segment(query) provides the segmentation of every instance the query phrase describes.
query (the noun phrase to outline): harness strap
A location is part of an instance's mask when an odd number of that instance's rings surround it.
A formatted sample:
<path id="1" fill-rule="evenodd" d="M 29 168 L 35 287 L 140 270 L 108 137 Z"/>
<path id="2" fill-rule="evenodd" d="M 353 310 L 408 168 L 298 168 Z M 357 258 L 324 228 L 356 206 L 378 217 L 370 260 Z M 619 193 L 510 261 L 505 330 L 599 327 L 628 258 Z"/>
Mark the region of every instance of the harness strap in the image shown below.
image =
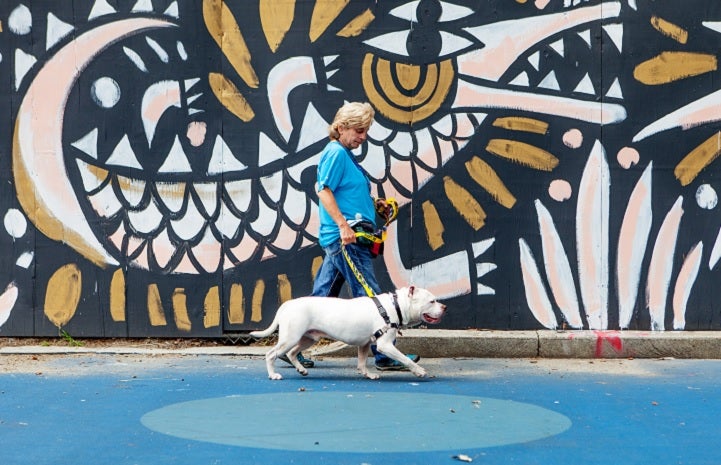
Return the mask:
<path id="1" fill-rule="evenodd" d="M 391 323 L 388 315 L 383 306 L 360 272 L 357 268 L 347 252 L 345 246 L 341 244 L 341 248 L 344 258 L 349 266 L 355 277 L 362 286 L 368 296 L 372 299 L 387 326 L 378 330 L 374 333 L 374 337 L 377 339 L 387 332 L 387 328 L 392 328 L 399 329 L 403 324 L 401 311 L 398 302 L 396 292 L 391 293 L 392 300 L 398 319 L 398 323 Z"/>

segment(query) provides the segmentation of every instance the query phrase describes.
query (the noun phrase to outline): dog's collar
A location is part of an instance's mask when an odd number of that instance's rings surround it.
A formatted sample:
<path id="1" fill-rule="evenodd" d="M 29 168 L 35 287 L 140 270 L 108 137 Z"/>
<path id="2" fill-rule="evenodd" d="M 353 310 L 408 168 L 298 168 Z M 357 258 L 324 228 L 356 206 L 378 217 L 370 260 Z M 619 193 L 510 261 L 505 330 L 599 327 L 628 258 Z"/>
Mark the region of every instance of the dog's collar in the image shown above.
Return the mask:
<path id="1" fill-rule="evenodd" d="M 385 309 L 378 298 L 375 296 L 371 296 L 371 298 L 375 304 L 381 316 L 384 320 L 386 324 L 386 328 L 377 331 L 374 335 L 377 338 L 383 335 L 388 327 L 397 329 L 401 327 L 403 323 L 402 315 L 400 307 L 398 302 L 396 292 L 391 293 L 391 298 L 398 317 L 398 323 L 392 323 Z"/>

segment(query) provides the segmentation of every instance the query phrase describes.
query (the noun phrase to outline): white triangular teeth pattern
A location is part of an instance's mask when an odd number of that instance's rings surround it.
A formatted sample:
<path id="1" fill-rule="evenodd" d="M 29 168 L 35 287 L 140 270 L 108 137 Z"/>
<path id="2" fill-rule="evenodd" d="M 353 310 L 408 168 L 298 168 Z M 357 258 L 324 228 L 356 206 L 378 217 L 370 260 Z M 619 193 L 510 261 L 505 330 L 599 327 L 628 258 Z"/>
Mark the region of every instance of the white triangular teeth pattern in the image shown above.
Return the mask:
<path id="1" fill-rule="evenodd" d="M 595 95 L 595 90 L 592 82 L 590 77 L 588 73 L 586 73 L 574 90 L 574 92 L 577 92 L 591 95 Z"/>
<path id="2" fill-rule="evenodd" d="M 296 151 L 300 152 L 304 149 L 309 147 L 314 144 L 327 138 L 328 134 L 327 129 L 330 124 L 322 117 L 312 103 L 308 105 L 302 124 L 299 139 L 297 145 Z"/>
<path id="3" fill-rule="evenodd" d="M 543 79 L 538 85 L 539 88 L 549 89 L 551 90 L 560 91 L 560 86 L 558 82 L 554 71 L 550 71 Z"/>
<path id="4" fill-rule="evenodd" d="M 173 1 L 163 13 L 163 15 L 171 17 L 177 19 L 179 19 L 179 10 L 177 2 Z"/>
<path id="5" fill-rule="evenodd" d="M 71 145 L 84 153 L 97 160 L 97 146 L 98 130 L 99 129 L 95 128 L 80 139 L 73 143 Z"/>
<path id="6" fill-rule="evenodd" d="M 286 157 L 287 153 L 279 147 L 264 133 L 260 131 L 259 137 L 258 162 L 259 168 L 275 161 L 280 160 Z"/>
<path id="7" fill-rule="evenodd" d="M 222 174 L 222 173 L 245 170 L 247 166 L 237 160 L 228 146 L 221 136 L 219 134 L 216 138 L 214 147 L 213 147 L 211 159 L 209 163 L 207 173 L 210 175 Z"/>
<path id="8" fill-rule="evenodd" d="M 89 15 L 88 18 L 89 21 L 102 16 L 118 13 L 112 6 L 108 4 L 106 0 L 97 0 L 93 6 Z"/>
<path id="9" fill-rule="evenodd" d="M 559 39 L 559 40 L 549 45 L 552 49 L 562 57 L 565 57 L 565 48 L 564 44 L 563 39 Z"/>
<path id="10" fill-rule="evenodd" d="M 586 31 L 581 31 L 576 34 L 586 43 L 590 50 L 590 48 L 592 48 L 591 34 L 590 30 L 584 30 Z"/>
<path id="11" fill-rule="evenodd" d="M 184 84 L 186 92 L 190 90 L 193 87 L 199 82 L 202 80 L 199 78 L 191 78 L 193 79 L 188 79 L 184 80 Z"/>
<path id="12" fill-rule="evenodd" d="M 539 70 L 540 62 L 540 53 L 541 52 L 537 51 L 528 57 L 528 61 L 533 67 L 537 72 Z"/>
<path id="13" fill-rule="evenodd" d="M 189 173 L 193 171 L 188 160 L 187 156 L 184 151 L 177 135 L 176 136 L 174 142 L 164 163 L 159 169 L 159 173 Z"/>
<path id="14" fill-rule="evenodd" d="M 138 161 L 136 156 L 131 147 L 128 136 L 124 135 L 106 162 L 109 165 L 133 168 L 138 169 L 142 169 L 142 165 Z"/>
<path id="15" fill-rule="evenodd" d="M 474 258 L 477 258 L 484 253 L 493 245 L 495 241 L 495 237 L 494 237 L 478 242 L 471 244 L 472 249 Z"/>
<path id="16" fill-rule="evenodd" d="M 622 24 L 617 23 L 615 24 L 608 24 L 603 26 L 604 30 L 611 39 L 619 53 L 623 53 L 623 35 L 624 29 Z"/>
<path id="17" fill-rule="evenodd" d="M 520 86 L 524 87 L 528 87 L 530 84 L 529 78 L 526 72 L 522 72 L 512 80 L 509 84 L 512 85 Z"/>
<path id="18" fill-rule="evenodd" d="M 496 269 L 497 265 L 494 263 L 487 263 L 483 262 L 485 263 L 477 263 L 476 265 L 476 269 L 477 277 L 479 278 Z"/>

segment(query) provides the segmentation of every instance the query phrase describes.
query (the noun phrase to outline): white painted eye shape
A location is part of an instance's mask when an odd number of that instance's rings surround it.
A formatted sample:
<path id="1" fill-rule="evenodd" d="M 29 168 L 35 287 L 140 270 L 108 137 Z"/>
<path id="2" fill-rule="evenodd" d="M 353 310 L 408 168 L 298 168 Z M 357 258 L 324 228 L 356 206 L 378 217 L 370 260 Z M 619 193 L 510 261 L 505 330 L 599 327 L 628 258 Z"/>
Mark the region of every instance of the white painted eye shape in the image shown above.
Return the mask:
<path id="1" fill-rule="evenodd" d="M 369 46 L 385 52 L 389 52 L 399 56 L 410 57 L 408 50 L 407 41 L 410 31 L 399 31 L 385 34 L 365 41 L 363 42 Z M 437 58 L 440 60 L 447 56 L 474 45 L 474 43 L 467 39 L 445 31 L 439 31 L 442 42 L 442 48 Z"/>
<path id="2" fill-rule="evenodd" d="M 442 12 L 438 22 L 445 22 L 452 21 L 472 15 L 474 12 L 469 8 L 451 3 L 441 1 Z M 392 10 L 390 14 L 399 18 L 414 22 L 418 22 L 417 15 L 417 10 L 420 0 L 415 0 L 398 7 Z"/>

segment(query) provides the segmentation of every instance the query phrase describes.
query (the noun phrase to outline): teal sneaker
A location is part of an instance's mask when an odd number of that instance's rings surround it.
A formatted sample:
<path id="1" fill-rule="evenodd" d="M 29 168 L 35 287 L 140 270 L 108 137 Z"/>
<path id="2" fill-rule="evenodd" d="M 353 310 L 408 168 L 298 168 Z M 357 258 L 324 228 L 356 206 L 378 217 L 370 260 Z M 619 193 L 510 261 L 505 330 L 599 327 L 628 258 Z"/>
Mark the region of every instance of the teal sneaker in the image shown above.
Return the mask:
<path id="1" fill-rule="evenodd" d="M 303 353 L 298 353 L 297 358 L 296 356 L 297 359 L 304 368 L 313 368 L 315 363 L 311 360 L 306 358 L 301 354 Z M 278 358 L 283 361 L 292 366 L 293 365 L 286 354 L 284 354 L 278 357 Z"/>
<path id="2" fill-rule="evenodd" d="M 375 362 L 375 366 L 377 370 L 384 371 L 408 371 L 408 368 L 406 366 L 399 362 L 390 358 L 386 358 Z M 415 354 L 408 354 L 407 357 L 415 363 L 420 360 L 420 356 Z"/>

